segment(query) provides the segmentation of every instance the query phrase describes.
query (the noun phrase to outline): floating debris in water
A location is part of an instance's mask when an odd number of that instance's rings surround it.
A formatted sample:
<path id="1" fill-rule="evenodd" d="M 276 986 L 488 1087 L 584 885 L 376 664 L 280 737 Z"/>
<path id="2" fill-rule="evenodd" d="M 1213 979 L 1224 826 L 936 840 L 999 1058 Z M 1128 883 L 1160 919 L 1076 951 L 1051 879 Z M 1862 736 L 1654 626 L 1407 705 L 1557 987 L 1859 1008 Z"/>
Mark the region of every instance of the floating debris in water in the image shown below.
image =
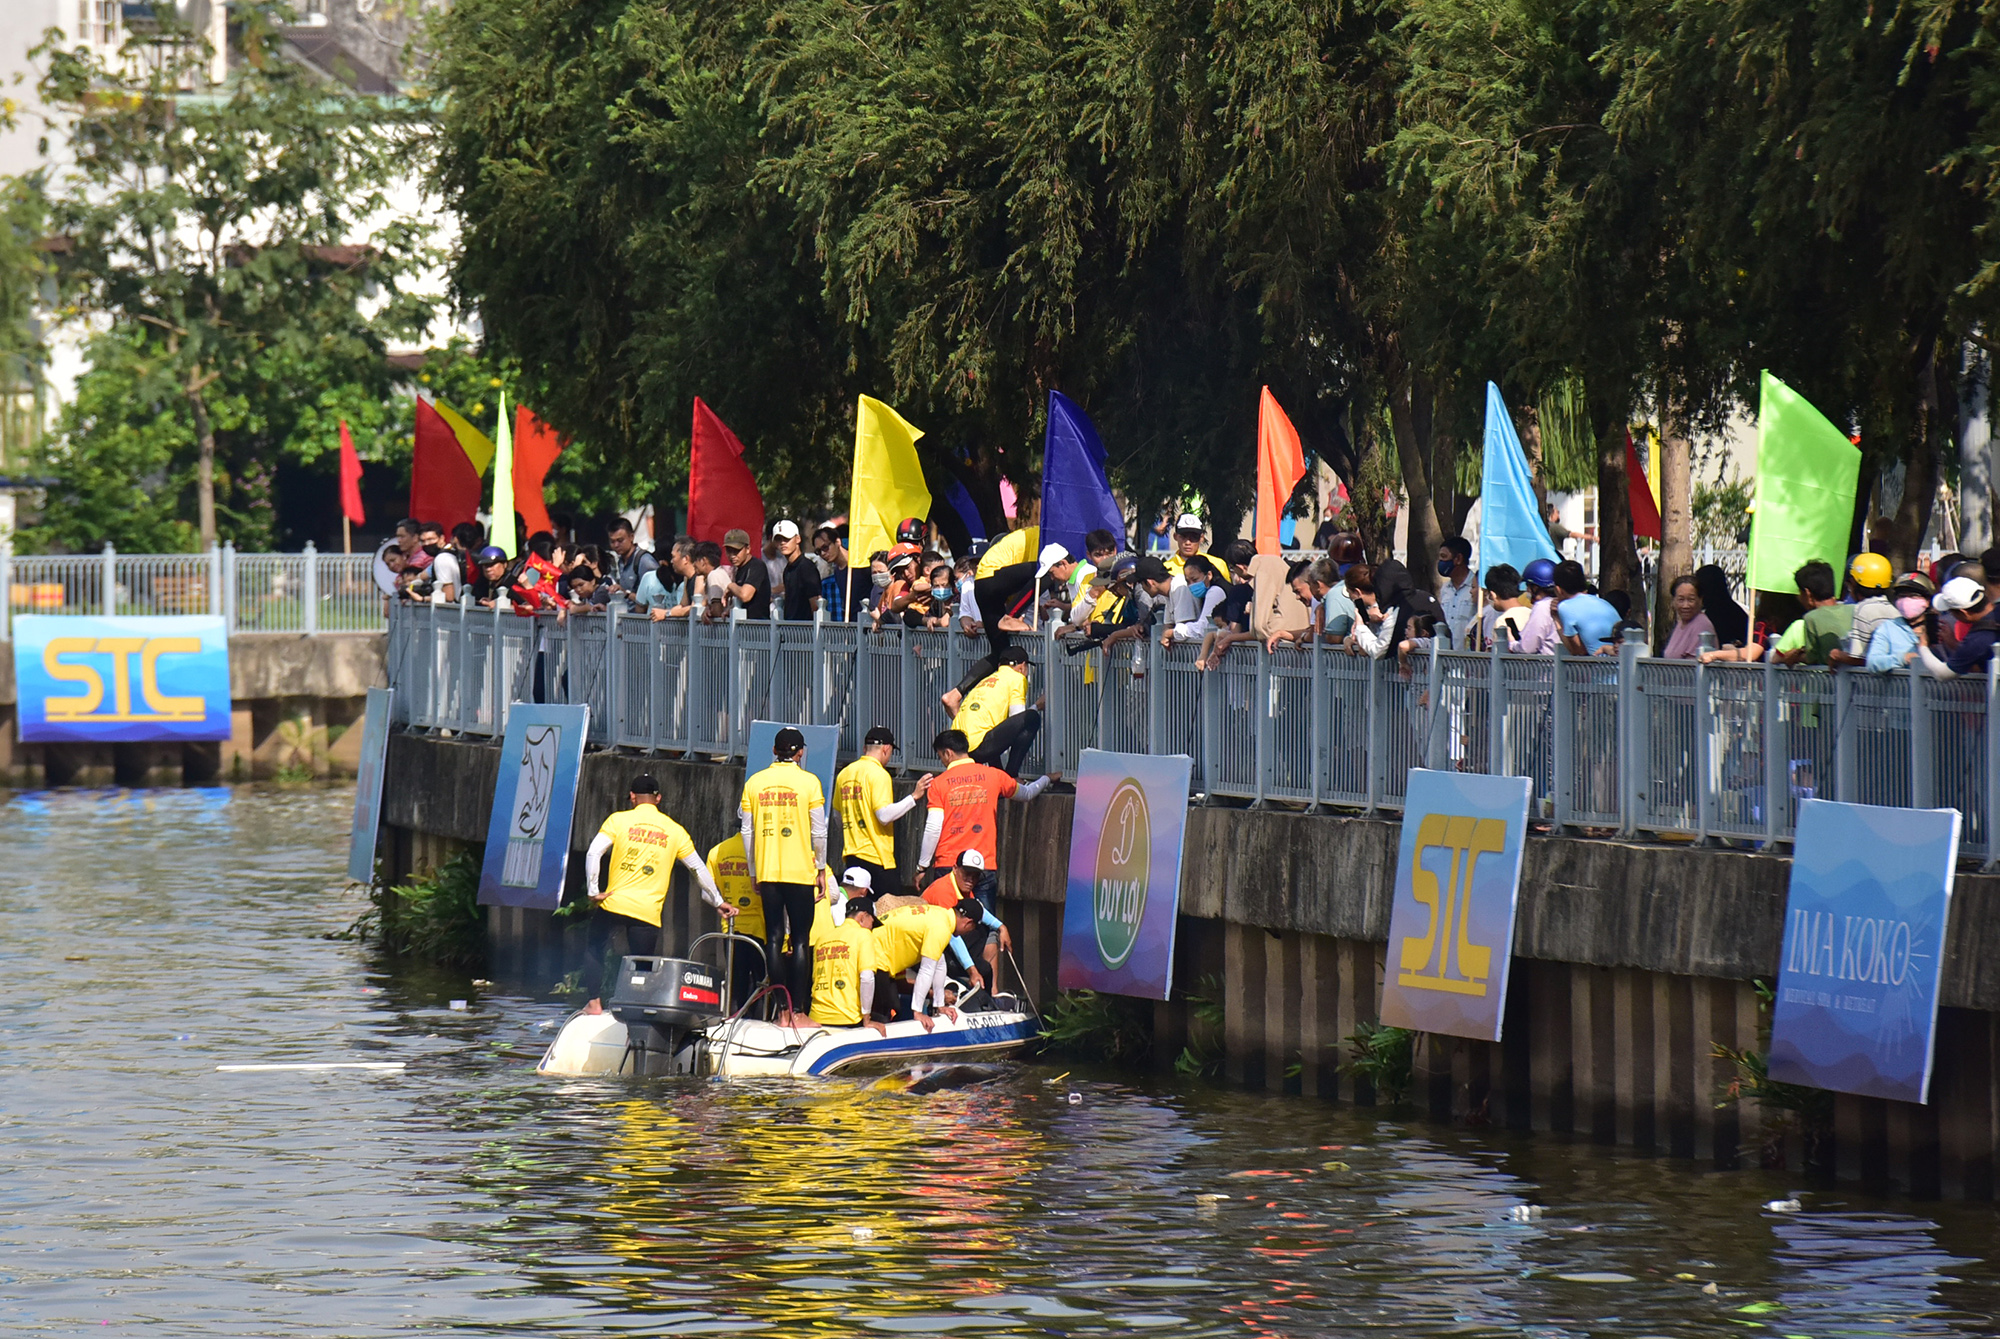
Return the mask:
<path id="1" fill-rule="evenodd" d="M 1508 1216 L 1510 1220 L 1520 1222 L 1536 1221 L 1542 1218 L 1546 1211 L 1544 1206 L 1533 1204 L 1518 1204 L 1509 1209 Z"/>
<path id="2" fill-rule="evenodd" d="M 1206 1205 L 1212 1206 L 1220 1202 L 1226 1201 L 1231 1198 L 1227 1195 L 1216 1193 L 1200 1193 L 1195 1196 L 1197 1202 Z"/>
<path id="3" fill-rule="evenodd" d="M 1351 1170 L 1350 1164 L 1344 1161 L 1335 1160 L 1323 1163 L 1323 1169 L 1335 1172 L 1346 1172 Z"/>
<path id="4" fill-rule="evenodd" d="M 64 961 L 69 962 L 84 962 L 89 961 L 88 955 L 72 955 L 65 957 Z"/>
<path id="5" fill-rule="evenodd" d="M 1629 1283 L 1637 1281 L 1635 1277 L 1628 1274 L 1607 1271 L 1597 1272 L 1566 1273 L 1555 1276 L 1560 1280 L 1581 1283 Z"/>
<path id="6" fill-rule="evenodd" d="M 463 999 L 454 999 L 449 1002 L 449 1009 L 453 1011 L 466 1011 L 468 1007 L 468 1001 Z"/>
<path id="7" fill-rule="evenodd" d="M 1052 1085 L 1060 1082 L 1070 1076 L 1071 1071 L 1065 1071 L 1064 1073 L 1054 1077 L 1046 1079 L 1043 1082 L 1048 1085 Z"/>
<path id="8" fill-rule="evenodd" d="M 1768 1202 L 1764 1206 L 1765 1210 L 1772 1212 L 1787 1213 L 1800 1212 L 1803 1207 L 1801 1200 L 1794 1199 L 1776 1200 Z"/>
<path id="9" fill-rule="evenodd" d="M 855 1226 L 850 1229 L 853 1239 L 857 1241 L 872 1240 L 875 1234 L 872 1228 L 865 1226 Z"/>
<path id="10" fill-rule="evenodd" d="M 1082 1095 L 1080 1092 L 1072 1091 L 1067 1094 L 1068 1105 L 1079 1105 L 1082 1101 Z"/>
<path id="11" fill-rule="evenodd" d="M 476 988 L 482 988 L 489 987 L 493 984 L 490 980 L 482 979 L 473 979 L 470 984 Z"/>
<path id="12" fill-rule="evenodd" d="M 1673 1276 L 1677 1281 L 1696 1281 L 1698 1276 L 1690 1273 L 1679 1273 Z"/>
<path id="13" fill-rule="evenodd" d="M 173 1039 L 177 1041 L 190 1041 L 194 1039 L 194 1034 L 177 1034 Z"/>
<path id="14" fill-rule="evenodd" d="M 1714 1296 L 1719 1294 L 1719 1288 L 1717 1284 L 1711 1281 L 1703 1287 L 1701 1291 L 1706 1295 Z"/>

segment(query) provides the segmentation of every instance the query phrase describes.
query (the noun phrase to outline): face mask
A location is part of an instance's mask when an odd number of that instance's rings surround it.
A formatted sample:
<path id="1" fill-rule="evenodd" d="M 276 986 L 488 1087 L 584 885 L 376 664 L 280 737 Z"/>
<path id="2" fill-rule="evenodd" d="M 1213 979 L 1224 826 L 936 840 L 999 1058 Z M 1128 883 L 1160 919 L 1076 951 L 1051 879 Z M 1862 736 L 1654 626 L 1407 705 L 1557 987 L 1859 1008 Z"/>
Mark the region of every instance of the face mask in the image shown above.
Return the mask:
<path id="1" fill-rule="evenodd" d="M 948 599 L 951 593 L 949 587 L 937 586 L 931 587 L 931 595 L 934 600 L 941 601 Z"/>
<path id="2" fill-rule="evenodd" d="M 1897 599 L 1894 604 L 1900 615 L 1908 621 L 1914 622 L 1921 618 L 1928 603 L 1922 596 L 1905 596 Z"/>
<path id="3" fill-rule="evenodd" d="M 1198 601 L 1203 599 L 1209 588 L 1206 582 L 1195 582 L 1188 585 L 1188 589 L 1191 596 Z"/>
<path id="4" fill-rule="evenodd" d="M 1448 556 L 1439 558 L 1437 568 L 1440 576 L 1448 577 L 1453 570 L 1455 563 L 1453 558 Z"/>
<path id="5" fill-rule="evenodd" d="M 875 572 L 871 574 L 873 585 L 876 589 L 882 589 L 887 587 L 890 581 L 890 575 L 885 572 Z"/>

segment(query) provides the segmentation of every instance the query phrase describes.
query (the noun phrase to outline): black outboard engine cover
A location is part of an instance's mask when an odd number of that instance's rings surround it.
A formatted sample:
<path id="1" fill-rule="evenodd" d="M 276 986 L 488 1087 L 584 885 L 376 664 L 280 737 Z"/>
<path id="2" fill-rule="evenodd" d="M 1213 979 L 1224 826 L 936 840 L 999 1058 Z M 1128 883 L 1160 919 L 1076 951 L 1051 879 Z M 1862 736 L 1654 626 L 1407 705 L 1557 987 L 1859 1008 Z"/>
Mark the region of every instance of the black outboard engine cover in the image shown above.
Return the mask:
<path id="1" fill-rule="evenodd" d="M 627 956 L 622 959 L 618 985 L 610 1004 L 610 1012 L 629 1027 L 645 1022 L 677 1032 L 700 1028 L 722 1017 L 721 983 L 710 966 L 695 961 L 663 957 Z"/>

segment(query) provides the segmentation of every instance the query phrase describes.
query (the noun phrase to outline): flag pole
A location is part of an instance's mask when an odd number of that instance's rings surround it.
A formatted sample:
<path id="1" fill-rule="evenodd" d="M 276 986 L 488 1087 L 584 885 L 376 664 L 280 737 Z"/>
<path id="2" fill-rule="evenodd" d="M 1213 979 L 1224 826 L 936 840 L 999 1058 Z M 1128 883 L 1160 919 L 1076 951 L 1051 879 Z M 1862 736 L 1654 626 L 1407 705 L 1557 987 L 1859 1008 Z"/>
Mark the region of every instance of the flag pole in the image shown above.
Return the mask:
<path id="1" fill-rule="evenodd" d="M 351 520 L 343 513 L 343 530 L 344 552 L 351 555 L 353 551 L 351 539 Z"/>

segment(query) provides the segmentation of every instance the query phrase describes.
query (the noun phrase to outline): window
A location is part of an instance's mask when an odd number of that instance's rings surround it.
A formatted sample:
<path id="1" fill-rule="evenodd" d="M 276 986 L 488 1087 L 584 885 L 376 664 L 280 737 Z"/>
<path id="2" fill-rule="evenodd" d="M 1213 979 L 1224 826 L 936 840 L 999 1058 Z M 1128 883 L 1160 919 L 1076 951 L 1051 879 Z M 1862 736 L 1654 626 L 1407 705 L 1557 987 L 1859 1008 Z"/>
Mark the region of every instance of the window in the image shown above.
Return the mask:
<path id="1" fill-rule="evenodd" d="M 98 46 L 117 46 L 120 40 L 122 4 L 119 0 L 77 0 L 78 16 L 78 37 L 85 42 Z"/>

